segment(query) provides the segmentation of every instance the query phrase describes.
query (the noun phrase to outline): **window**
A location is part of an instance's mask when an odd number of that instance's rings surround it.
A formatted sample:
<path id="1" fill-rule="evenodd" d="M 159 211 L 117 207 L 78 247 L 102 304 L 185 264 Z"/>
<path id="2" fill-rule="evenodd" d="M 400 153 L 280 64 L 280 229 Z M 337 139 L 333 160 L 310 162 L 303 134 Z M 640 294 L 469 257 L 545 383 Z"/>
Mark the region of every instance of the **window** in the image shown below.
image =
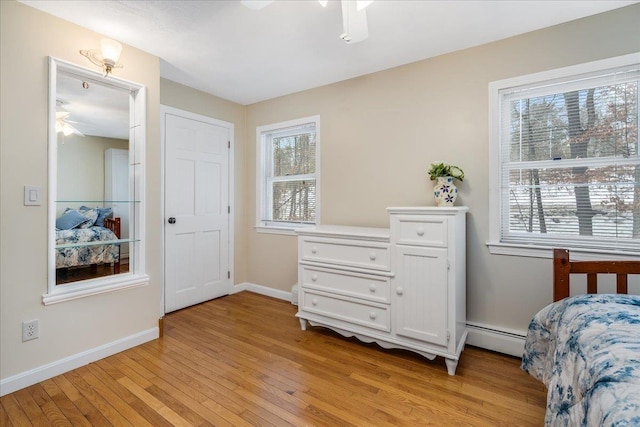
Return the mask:
<path id="1" fill-rule="evenodd" d="M 260 231 L 290 233 L 296 228 L 315 225 L 319 222 L 319 147 L 320 141 L 319 116 L 315 116 L 271 125 L 257 127 L 258 159 L 257 226 Z"/>
<path id="2" fill-rule="evenodd" d="M 497 82 L 490 83 L 491 109 L 491 233 L 489 245 L 494 253 L 518 253 L 523 255 L 548 256 L 550 247 L 565 247 L 586 252 L 615 252 L 636 255 L 640 252 L 640 162 L 638 136 L 639 118 L 638 114 L 640 73 L 640 55 L 633 55 Z"/>

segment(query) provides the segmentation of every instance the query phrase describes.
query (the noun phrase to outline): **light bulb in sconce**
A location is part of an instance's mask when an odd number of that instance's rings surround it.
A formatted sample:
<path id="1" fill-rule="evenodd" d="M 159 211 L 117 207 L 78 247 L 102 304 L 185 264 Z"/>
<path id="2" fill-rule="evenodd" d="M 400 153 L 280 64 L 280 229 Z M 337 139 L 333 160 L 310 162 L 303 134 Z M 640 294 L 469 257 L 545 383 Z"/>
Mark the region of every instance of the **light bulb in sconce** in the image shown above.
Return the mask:
<path id="1" fill-rule="evenodd" d="M 124 66 L 117 62 L 122 51 L 122 45 L 118 42 L 111 39 L 103 38 L 101 41 L 101 50 L 94 49 L 88 50 L 80 50 L 80 54 L 86 57 L 94 64 L 103 68 L 105 73 L 105 77 L 112 72 L 113 68 L 121 68 Z"/>
<path id="2" fill-rule="evenodd" d="M 122 49 L 122 45 L 114 40 L 103 38 L 101 41 L 101 50 L 104 62 L 109 64 L 113 67 L 117 62 L 120 56 Z"/>

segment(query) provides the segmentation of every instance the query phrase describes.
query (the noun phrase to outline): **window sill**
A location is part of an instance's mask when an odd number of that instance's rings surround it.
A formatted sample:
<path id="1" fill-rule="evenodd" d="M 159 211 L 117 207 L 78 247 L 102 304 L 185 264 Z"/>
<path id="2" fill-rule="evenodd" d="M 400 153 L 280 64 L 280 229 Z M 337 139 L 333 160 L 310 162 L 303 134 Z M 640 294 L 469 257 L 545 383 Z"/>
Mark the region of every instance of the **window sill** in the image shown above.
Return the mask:
<path id="1" fill-rule="evenodd" d="M 60 285 L 56 286 L 53 292 L 42 295 L 42 301 L 44 305 L 50 305 L 99 294 L 130 288 L 144 286 L 149 283 L 149 275 L 136 275 L 130 274 L 123 277 L 117 277 L 106 279 L 98 279 L 80 282 L 76 284 Z"/>
<path id="2" fill-rule="evenodd" d="M 314 225 L 307 226 L 303 225 L 297 225 L 294 227 L 283 227 L 269 226 L 259 225 L 255 227 L 256 232 L 260 233 L 271 234 L 287 235 L 292 236 L 297 236 L 296 229 L 314 227 Z"/>
<path id="3" fill-rule="evenodd" d="M 638 252 L 592 249 L 565 247 L 560 245 L 556 246 L 547 246 L 494 242 L 487 242 L 486 244 L 489 248 L 491 254 L 498 255 L 504 255 L 528 257 L 553 259 L 553 249 L 561 247 L 570 251 L 572 260 L 586 261 L 601 260 L 638 260 L 640 256 Z"/>

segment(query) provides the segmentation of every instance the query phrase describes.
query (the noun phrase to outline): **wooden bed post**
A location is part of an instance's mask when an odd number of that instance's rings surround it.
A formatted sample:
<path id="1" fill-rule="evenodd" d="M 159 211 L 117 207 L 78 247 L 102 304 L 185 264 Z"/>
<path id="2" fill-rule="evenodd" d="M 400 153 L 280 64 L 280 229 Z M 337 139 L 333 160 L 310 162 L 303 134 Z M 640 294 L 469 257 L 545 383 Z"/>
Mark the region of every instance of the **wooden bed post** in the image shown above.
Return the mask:
<path id="1" fill-rule="evenodd" d="M 553 249 L 553 269 L 554 273 L 553 282 L 553 300 L 558 301 L 569 296 L 570 292 L 569 287 L 570 265 L 569 260 L 569 252 L 564 249 Z"/>
<path id="2" fill-rule="evenodd" d="M 120 239 L 121 237 L 121 218 L 117 217 L 112 218 L 105 218 L 105 227 L 113 231 L 117 238 Z M 120 244 L 118 244 L 119 257 L 117 262 L 114 262 L 114 274 L 120 274 Z"/>

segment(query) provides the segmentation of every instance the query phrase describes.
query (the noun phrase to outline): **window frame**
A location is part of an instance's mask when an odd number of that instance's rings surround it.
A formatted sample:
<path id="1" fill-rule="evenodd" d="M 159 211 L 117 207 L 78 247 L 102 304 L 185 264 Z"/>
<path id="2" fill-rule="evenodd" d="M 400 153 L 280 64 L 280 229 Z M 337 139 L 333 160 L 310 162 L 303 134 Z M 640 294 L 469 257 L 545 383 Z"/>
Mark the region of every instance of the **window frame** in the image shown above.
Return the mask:
<path id="1" fill-rule="evenodd" d="M 313 227 L 320 224 L 320 147 L 321 143 L 320 122 L 320 115 L 311 116 L 257 127 L 256 132 L 256 223 L 255 228 L 257 232 L 276 234 L 295 235 L 295 229 Z M 296 175 L 275 180 L 270 178 L 272 151 L 267 144 L 273 134 L 293 132 L 298 128 L 312 123 L 315 127 L 315 174 Z M 296 181 L 304 178 L 315 179 L 316 186 L 315 223 L 289 223 L 263 219 L 271 216 L 270 208 L 273 195 L 267 190 L 271 182 Z"/>
<path id="2" fill-rule="evenodd" d="M 501 238 L 501 232 L 504 220 L 503 203 L 500 190 L 503 176 L 503 152 L 501 144 L 502 137 L 501 118 L 504 108 L 500 92 L 506 89 L 528 85 L 535 86 L 545 83 L 557 83 L 578 75 L 601 72 L 608 69 L 629 67 L 640 63 L 640 52 L 626 55 L 512 78 L 496 81 L 489 83 L 489 221 L 489 239 L 486 243 L 489 248 L 491 254 L 508 255 L 543 258 L 552 258 L 553 247 L 561 247 L 571 250 L 572 258 L 585 260 L 608 259 L 638 259 L 640 255 L 640 250 L 618 250 L 614 249 L 574 247 L 562 241 L 562 236 L 558 238 L 556 242 L 551 241 L 547 243 L 533 242 L 527 243 L 503 242 Z"/>

